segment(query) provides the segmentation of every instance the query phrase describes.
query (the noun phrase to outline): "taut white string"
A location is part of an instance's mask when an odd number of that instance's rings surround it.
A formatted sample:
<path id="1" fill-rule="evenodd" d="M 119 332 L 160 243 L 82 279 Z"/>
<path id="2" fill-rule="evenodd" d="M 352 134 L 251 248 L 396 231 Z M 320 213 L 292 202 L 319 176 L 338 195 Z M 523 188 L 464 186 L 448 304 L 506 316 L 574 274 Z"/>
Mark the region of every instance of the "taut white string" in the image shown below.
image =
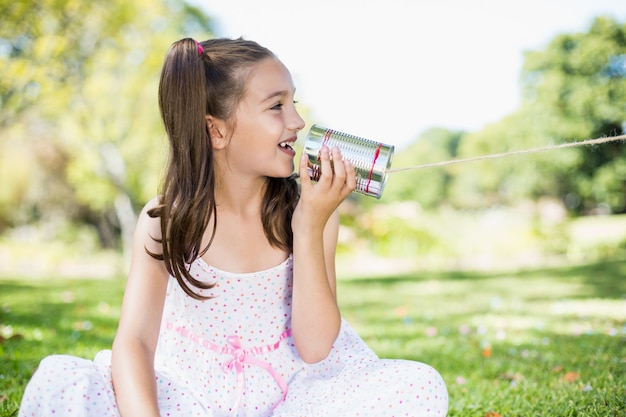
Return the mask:
<path id="1" fill-rule="evenodd" d="M 450 160 L 433 163 L 424 164 L 401 168 L 394 168 L 385 170 L 388 173 L 393 173 L 411 170 L 443 166 L 462 163 L 506 157 L 557 149 L 590 145 L 597 145 L 617 141 L 626 140 L 626 135 L 620 135 L 618 136 L 606 137 L 594 139 L 589 139 L 577 142 L 569 142 L 561 144 L 540 147 L 522 150 L 493 154 L 474 157 Z"/>

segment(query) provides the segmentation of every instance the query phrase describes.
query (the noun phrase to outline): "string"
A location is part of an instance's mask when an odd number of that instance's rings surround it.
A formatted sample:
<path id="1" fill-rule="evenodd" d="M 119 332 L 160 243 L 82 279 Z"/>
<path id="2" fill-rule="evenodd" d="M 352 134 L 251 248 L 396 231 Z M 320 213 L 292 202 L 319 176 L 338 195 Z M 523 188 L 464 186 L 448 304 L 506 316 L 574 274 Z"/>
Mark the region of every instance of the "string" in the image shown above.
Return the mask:
<path id="1" fill-rule="evenodd" d="M 472 157 L 460 159 L 456 159 L 432 163 L 424 164 L 401 168 L 387 169 L 385 173 L 392 173 L 434 167 L 484 160 L 520 155 L 544 151 L 558 149 L 573 147 L 578 147 L 588 145 L 595 145 L 622 140 L 626 140 L 626 135 L 617 136 L 589 139 L 577 142 L 569 142 L 561 144 L 540 147 L 522 150 Z"/>

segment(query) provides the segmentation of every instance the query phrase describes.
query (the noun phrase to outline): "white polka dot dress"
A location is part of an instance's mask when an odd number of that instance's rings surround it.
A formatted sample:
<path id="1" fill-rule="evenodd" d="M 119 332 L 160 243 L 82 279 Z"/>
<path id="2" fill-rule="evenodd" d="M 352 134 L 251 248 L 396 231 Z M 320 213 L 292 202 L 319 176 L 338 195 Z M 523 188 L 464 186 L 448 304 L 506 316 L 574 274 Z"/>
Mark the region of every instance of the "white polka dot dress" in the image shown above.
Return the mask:
<path id="1" fill-rule="evenodd" d="M 290 333 L 292 274 L 292 256 L 276 267 L 261 272 L 237 274 L 222 271 L 207 265 L 200 258 L 191 265 L 190 272 L 198 279 L 216 284 L 212 289 L 202 291 L 202 295 L 212 295 L 209 300 L 195 300 L 184 293 L 174 278 L 170 278 L 155 359 L 156 382 L 161 416 L 244 417 L 333 417 L 357 417 L 446 416 L 448 403 L 447 390 L 439 373 L 430 366 L 414 361 L 379 359 L 344 320 L 339 335 L 328 357 L 317 364 L 306 364 L 298 356 Z M 111 380 L 110 351 L 102 351 L 92 361 L 65 355 L 56 355 L 45 358 L 27 386 L 19 413 L 20 417 L 45 416 L 119 416 Z"/>

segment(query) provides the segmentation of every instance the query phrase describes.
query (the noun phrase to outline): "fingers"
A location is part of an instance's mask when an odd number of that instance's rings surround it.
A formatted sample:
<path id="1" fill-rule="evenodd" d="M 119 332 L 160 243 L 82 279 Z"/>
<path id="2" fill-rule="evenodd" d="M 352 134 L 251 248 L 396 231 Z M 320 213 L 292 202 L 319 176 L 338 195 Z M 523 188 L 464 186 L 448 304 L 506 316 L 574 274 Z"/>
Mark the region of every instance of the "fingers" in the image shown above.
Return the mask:
<path id="1" fill-rule="evenodd" d="M 334 162 L 334 180 L 333 186 L 337 188 L 342 198 L 346 197 L 355 189 L 356 183 L 356 176 L 354 168 L 351 161 L 348 159 L 343 159 L 342 155 L 339 149 L 335 147 L 332 150 L 332 158 Z"/>
<path id="2" fill-rule="evenodd" d="M 300 198 L 292 219 L 292 227 L 311 227 L 311 224 L 324 226 L 329 217 L 355 188 L 356 184 L 356 172 L 350 160 L 343 160 L 340 150 L 334 147 L 331 152 L 327 147 L 322 147 L 319 156 L 320 164 L 313 167 L 316 173 L 312 181 L 308 168 L 310 163 L 307 155 L 302 155 L 299 162 L 299 170 L 301 191 Z M 316 174 L 321 171 L 321 175 Z"/>
<path id="3" fill-rule="evenodd" d="M 330 153 L 328 147 L 324 146 L 320 149 L 319 159 L 320 157 L 321 175 L 318 180 L 318 184 L 325 187 L 329 187 L 332 183 L 333 175 L 333 168 L 331 164 Z"/>
<path id="4" fill-rule="evenodd" d="M 303 152 L 300 158 L 299 165 L 299 176 L 302 186 L 307 187 L 310 185 L 311 181 L 309 174 L 308 167 L 308 158 L 307 154 Z"/>
<path id="5" fill-rule="evenodd" d="M 345 179 L 346 196 L 351 193 L 356 189 L 356 172 L 352 163 L 349 159 L 344 160 L 344 164 L 346 171 L 346 181 Z"/>
<path id="6" fill-rule="evenodd" d="M 325 146 L 320 150 L 321 174 L 318 183 L 323 187 L 328 187 L 329 191 L 334 190 L 340 193 L 341 197 L 344 198 L 354 190 L 356 186 L 356 174 L 351 161 L 347 159 L 343 159 L 340 149 L 334 146 L 330 151 Z"/>

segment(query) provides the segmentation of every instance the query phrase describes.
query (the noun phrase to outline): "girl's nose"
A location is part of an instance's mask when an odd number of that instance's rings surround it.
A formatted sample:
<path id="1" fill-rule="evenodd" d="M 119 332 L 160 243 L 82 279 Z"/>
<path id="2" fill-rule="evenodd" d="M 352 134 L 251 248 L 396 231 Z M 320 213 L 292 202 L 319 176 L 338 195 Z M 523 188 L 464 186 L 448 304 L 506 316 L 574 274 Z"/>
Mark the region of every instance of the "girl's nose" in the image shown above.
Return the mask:
<path id="1" fill-rule="evenodd" d="M 294 114 L 291 120 L 290 126 L 293 130 L 298 131 L 302 130 L 305 126 L 305 122 L 300 116 L 298 112 L 294 108 Z"/>

